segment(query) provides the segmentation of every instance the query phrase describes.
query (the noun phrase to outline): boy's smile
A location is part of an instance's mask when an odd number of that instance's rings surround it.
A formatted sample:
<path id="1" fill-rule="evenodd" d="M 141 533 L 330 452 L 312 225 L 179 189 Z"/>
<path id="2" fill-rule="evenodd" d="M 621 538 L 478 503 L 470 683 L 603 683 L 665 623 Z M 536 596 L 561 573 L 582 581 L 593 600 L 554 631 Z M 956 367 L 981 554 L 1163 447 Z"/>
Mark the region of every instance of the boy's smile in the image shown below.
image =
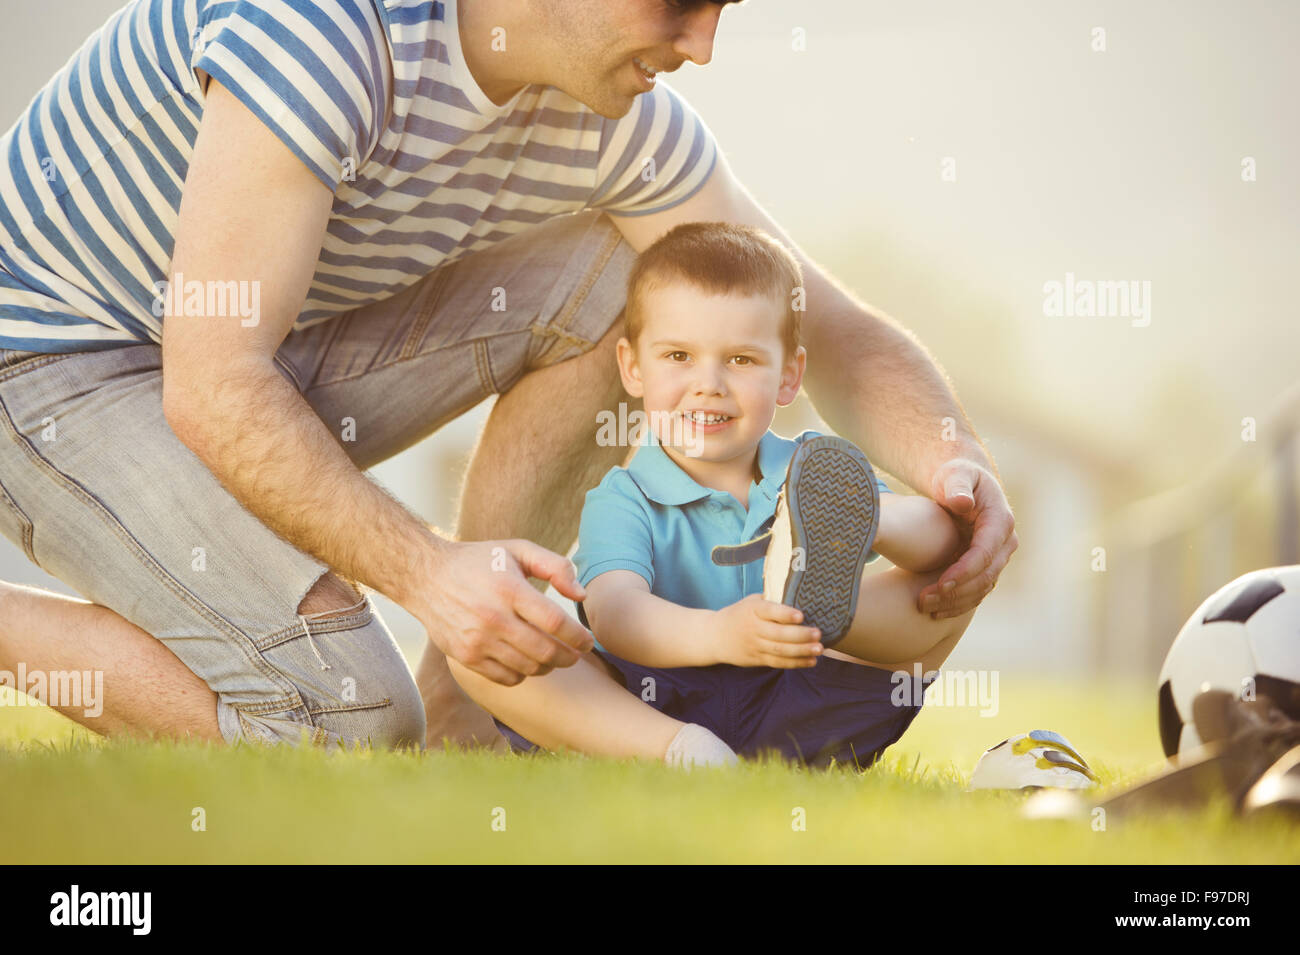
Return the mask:
<path id="1" fill-rule="evenodd" d="M 798 394 L 805 362 L 804 348 L 784 361 L 781 330 L 785 301 L 772 295 L 710 294 L 682 281 L 647 291 L 643 297 L 645 321 L 635 351 L 625 337 L 617 344 L 620 368 L 628 394 L 643 398 L 645 411 L 666 454 L 699 484 L 732 493 L 746 508 L 749 485 L 753 478 L 758 442 L 770 428 L 776 407 L 790 404 Z"/>

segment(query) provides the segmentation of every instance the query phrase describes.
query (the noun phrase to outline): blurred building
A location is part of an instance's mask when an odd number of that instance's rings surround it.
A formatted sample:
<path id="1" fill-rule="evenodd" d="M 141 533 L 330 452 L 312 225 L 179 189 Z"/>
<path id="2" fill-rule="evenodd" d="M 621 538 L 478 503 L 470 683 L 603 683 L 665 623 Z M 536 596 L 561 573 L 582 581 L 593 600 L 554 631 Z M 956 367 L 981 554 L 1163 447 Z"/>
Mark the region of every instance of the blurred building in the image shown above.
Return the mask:
<path id="1" fill-rule="evenodd" d="M 1109 566 L 1097 595 L 1103 614 L 1097 634 L 1097 665 L 1106 670 L 1123 669 L 1155 676 L 1176 633 L 1205 598 L 1238 576 L 1262 567 L 1300 564 L 1300 390 L 1300 383 L 1281 395 L 1263 417 L 1243 421 L 1240 442 L 1228 448 L 1207 448 L 1204 466 L 1171 490 L 1134 501 L 1106 515 L 1098 536 L 1110 543 Z"/>

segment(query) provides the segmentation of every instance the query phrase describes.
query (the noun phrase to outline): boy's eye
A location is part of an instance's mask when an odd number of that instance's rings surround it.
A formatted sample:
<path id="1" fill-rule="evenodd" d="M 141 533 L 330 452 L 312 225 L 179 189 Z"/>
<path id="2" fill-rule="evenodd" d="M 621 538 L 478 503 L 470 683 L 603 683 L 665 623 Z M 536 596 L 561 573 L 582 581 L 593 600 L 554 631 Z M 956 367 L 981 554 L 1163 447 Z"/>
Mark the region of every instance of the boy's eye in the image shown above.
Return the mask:
<path id="1" fill-rule="evenodd" d="M 671 361 L 676 361 L 678 356 L 688 357 L 688 353 L 682 350 L 678 350 L 667 353 L 665 357 Z M 742 355 L 736 355 L 731 357 L 738 362 L 744 364 L 749 364 L 753 363 L 753 359 L 748 356 Z"/>

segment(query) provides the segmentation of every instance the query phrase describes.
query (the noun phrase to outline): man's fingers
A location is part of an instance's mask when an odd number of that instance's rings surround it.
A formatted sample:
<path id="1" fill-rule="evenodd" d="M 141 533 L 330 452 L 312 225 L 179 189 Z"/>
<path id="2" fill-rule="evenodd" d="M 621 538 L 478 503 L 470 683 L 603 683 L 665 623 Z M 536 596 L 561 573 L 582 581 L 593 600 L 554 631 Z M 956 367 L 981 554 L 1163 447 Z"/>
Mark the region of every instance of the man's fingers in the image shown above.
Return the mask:
<path id="1" fill-rule="evenodd" d="M 975 578 L 1002 557 L 1001 563 L 996 565 L 999 571 L 1009 557 L 1008 540 L 1012 533 L 1014 523 L 1009 511 L 984 511 L 976 522 L 968 548 L 941 576 L 932 587 L 942 593 L 945 588 L 951 591 Z"/>
<path id="2" fill-rule="evenodd" d="M 994 554 L 986 544 L 977 538 L 973 539 L 969 548 L 955 563 L 948 568 L 936 583 L 940 593 L 949 592 L 959 589 L 980 577 L 993 564 Z M 952 584 L 945 591 L 945 586 L 948 582 Z"/>
<path id="3" fill-rule="evenodd" d="M 519 655 L 519 659 L 526 661 L 524 666 L 515 668 L 525 675 L 541 675 L 541 668 L 567 667 L 576 663 L 579 655 L 573 648 L 565 645 L 532 625 L 527 620 L 515 620 L 514 625 L 498 631 L 499 644 L 510 647 Z M 513 665 L 511 660 L 507 660 L 493 650 L 487 653 L 509 665 Z"/>
<path id="4" fill-rule="evenodd" d="M 481 633 L 468 659 L 463 653 L 457 656 L 461 663 L 472 668 L 484 659 L 492 658 L 522 676 L 539 675 L 556 666 L 568 666 L 577 661 L 577 652 L 533 626 L 529 621 L 518 616 L 516 608 L 510 602 L 512 595 L 506 594 L 506 604 L 502 611 L 483 618 L 480 622 Z M 526 584 L 520 584 L 545 604 L 550 604 L 556 614 L 563 616 L 563 611 L 556 607 Z"/>
<path id="5" fill-rule="evenodd" d="M 944 489 L 944 504 L 951 510 L 959 514 L 965 515 L 973 509 L 975 505 L 974 485 L 976 481 L 972 474 L 978 474 L 970 469 L 963 469 L 955 471 L 946 478 Z"/>
<path id="6" fill-rule="evenodd" d="M 516 686 L 525 678 L 517 672 L 509 669 L 495 660 L 486 658 L 474 664 L 463 664 L 468 669 L 479 674 L 492 682 L 507 686 Z"/>
<path id="7" fill-rule="evenodd" d="M 963 588 L 953 591 L 944 598 L 940 605 L 941 609 L 931 612 L 930 617 L 936 620 L 962 615 L 974 609 L 994 588 L 990 586 L 978 586 L 969 583 Z"/>
<path id="8" fill-rule="evenodd" d="M 951 615 L 963 613 L 977 605 L 995 586 L 999 569 L 989 568 L 979 574 L 974 578 L 963 583 L 948 591 L 930 592 L 921 598 L 921 611 L 929 613 L 942 613 Z"/>
<path id="9" fill-rule="evenodd" d="M 526 584 L 516 595 L 514 605 L 516 614 L 540 633 L 553 638 L 561 644 L 562 652 L 558 659 L 537 657 L 545 662 L 566 667 L 577 661 L 579 653 L 590 651 L 595 643 L 592 633 L 556 604 Z"/>
<path id="10" fill-rule="evenodd" d="M 975 576 L 947 591 L 941 589 L 936 592 L 932 590 L 921 597 L 921 608 L 923 612 L 931 612 L 935 619 L 960 615 L 977 606 L 994 587 L 1014 548 L 1009 546 L 1004 548 L 987 560 L 982 556 L 976 561 L 984 566 Z"/>
<path id="11" fill-rule="evenodd" d="M 549 672 L 551 668 L 537 659 L 534 655 L 521 649 L 514 641 L 507 639 L 499 639 L 485 648 L 484 655 L 488 658 L 496 661 L 506 668 L 517 673 L 522 677 L 528 677 L 544 675 L 542 671 Z"/>
<path id="12" fill-rule="evenodd" d="M 568 558 L 525 539 L 515 539 L 505 542 L 526 576 L 549 581 L 563 596 L 576 601 L 585 600 L 586 590 L 577 583 L 575 568 Z"/>
<path id="13" fill-rule="evenodd" d="M 971 547 L 932 584 L 925 587 L 918 594 L 917 603 L 918 611 L 926 613 L 953 609 L 973 591 L 981 592 L 988 581 L 984 574 L 994 558 L 982 544 L 972 540 Z"/>
<path id="14" fill-rule="evenodd" d="M 1018 543 L 1014 531 L 1015 521 L 999 484 L 985 469 L 968 462 L 955 461 L 936 472 L 931 491 L 954 516 L 965 550 L 940 576 L 934 583 L 922 588 L 917 597 L 917 609 L 936 618 L 961 615 L 973 609 L 993 587 Z"/>
<path id="15" fill-rule="evenodd" d="M 1010 526 L 994 519 L 985 524 L 977 526 L 968 549 L 956 562 L 944 571 L 939 580 L 923 589 L 918 596 L 919 609 L 923 612 L 946 611 L 963 606 L 958 598 L 969 599 L 973 593 L 978 595 L 975 604 L 992 587 L 1015 547 L 1009 542 Z"/>

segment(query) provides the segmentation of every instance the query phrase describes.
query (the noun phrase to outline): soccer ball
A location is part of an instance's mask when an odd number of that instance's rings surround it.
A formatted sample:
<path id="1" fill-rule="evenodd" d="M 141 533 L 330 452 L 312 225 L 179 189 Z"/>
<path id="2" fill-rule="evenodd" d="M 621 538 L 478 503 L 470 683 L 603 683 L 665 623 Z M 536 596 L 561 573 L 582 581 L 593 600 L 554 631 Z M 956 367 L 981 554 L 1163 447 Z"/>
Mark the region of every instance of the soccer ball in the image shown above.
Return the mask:
<path id="1" fill-rule="evenodd" d="M 1248 700 L 1266 695 L 1293 719 L 1300 720 L 1300 565 L 1264 569 L 1241 576 L 1208 597 L 1179 632 L 1168 653 L 1159 676 L 1159 729 L 1164 754 L 1170 758 L 1202 745 L 1192 720 L 1192 700 L 1204 689 L 1221 689 Z"/>

